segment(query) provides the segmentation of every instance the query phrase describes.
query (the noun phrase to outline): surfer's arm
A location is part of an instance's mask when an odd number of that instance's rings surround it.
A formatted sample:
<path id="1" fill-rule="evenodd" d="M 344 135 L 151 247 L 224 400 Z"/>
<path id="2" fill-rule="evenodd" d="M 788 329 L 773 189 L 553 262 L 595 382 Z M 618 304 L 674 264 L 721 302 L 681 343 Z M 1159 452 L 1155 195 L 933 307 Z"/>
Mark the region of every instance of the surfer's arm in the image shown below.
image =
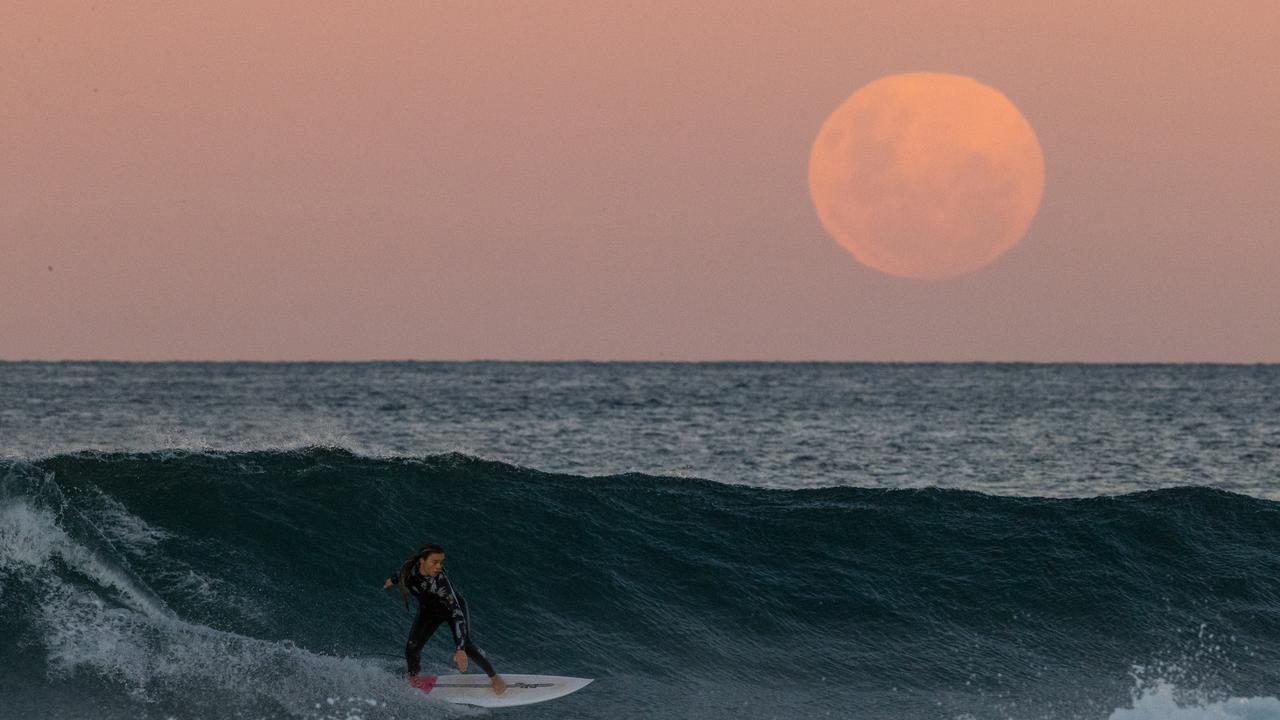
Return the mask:
<path id="1" fill-rule="evenodd" d="M 388 577 L 384 583 L 383 588 L 389 588 L 398 584 L 399 580 L 398 574 L 393 574 L 392 576 Z"/>
<path id="2" fill-rule="evenodd" d="M 455 608 L 451 614 L 449 619 L 450 627 L 454 639 L 456 651 L 462 652 L 467 641 L 466 632 L 466 623 L 465 616 L 461 613 L 460 609 Z"/>
<path id="3" fill-rule="evenodd" d="M 441 596 L 449 610 L 449 623 L 457 651 L 462 651 L 467 642 L 467 619 L 465 610 L 448 577 L 441 577 Z"/>

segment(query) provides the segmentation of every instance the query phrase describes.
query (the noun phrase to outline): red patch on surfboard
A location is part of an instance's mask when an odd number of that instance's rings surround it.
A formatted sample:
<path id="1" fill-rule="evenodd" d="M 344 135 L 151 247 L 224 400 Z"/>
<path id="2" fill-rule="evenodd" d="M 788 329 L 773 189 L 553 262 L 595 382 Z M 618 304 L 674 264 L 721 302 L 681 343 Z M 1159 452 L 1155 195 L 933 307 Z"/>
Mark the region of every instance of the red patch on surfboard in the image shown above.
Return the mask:
<path id="1" fill-rule="evenodd" d="M 410 684 L 426 693 L 430 693 L 437 683 L 437 676 L 415 676 L 410 679 Z"/>

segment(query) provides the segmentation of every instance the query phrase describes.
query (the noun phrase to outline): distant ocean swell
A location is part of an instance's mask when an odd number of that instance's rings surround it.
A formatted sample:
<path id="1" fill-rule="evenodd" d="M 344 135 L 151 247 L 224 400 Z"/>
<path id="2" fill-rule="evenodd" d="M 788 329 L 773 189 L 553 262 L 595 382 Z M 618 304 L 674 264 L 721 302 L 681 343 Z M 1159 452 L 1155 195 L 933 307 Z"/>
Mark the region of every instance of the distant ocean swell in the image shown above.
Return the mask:
<path id="1" fill-rule="evenodd" d="M 461 455 L 374 459 L 335 449 L 255 452 L 81 453 L 34 461 L 0 460 L 0 672 L 1 717 L 422 717 L 457 712 L 428 703 L 401 684 L 398 656 L 410 618 L 380 582 L 414 546 L 431 539 L 447 546 L 451 572 L 472 605 L 478 638 L 501 670 L 594 676 L 601 681 L 577 696 L 522 712 L 519 717 L 772 717 L 777 715 L 924 718 L 1280 717 L 1280 503 L 1195 487 L 1078 500 L 999 497 L 951 490 L 770 490 L 636 474 L 592 478 L 552 474 Z M 426 660 L 443 672 L 449 649 L 437 637 Z"/>

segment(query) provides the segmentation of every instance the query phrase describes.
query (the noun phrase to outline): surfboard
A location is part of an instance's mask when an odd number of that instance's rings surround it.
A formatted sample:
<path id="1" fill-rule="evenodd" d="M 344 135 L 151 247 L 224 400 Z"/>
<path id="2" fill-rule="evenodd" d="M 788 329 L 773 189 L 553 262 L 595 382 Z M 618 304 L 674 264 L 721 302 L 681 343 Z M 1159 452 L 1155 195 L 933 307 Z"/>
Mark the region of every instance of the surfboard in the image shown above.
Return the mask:
<path id="1" fill-rule="evenodd" d="M 486 707 L 509 707 L 537 703 L 562 697 L 581 689 L 594 680 L 571 677 L 535 675 L 516 675 L 503 673 L 502 677 L 507 682 L 507 690 L 500 696 L 493 692 L 489 678 L 482 674 L 427 676 L 418 676 L 412 679 L 412 685 L 433 697 L 452 703 Z"/>

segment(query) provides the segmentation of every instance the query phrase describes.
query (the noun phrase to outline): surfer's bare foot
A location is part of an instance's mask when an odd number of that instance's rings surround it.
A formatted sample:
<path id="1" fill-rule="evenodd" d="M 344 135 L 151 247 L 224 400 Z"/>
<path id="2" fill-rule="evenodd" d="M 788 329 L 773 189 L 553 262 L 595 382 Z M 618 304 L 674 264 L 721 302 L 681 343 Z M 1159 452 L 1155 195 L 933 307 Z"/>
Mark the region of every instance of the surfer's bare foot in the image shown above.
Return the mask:
<path id="1" fill-rule="evenodd" d="M 491 682 L 495 695 L 502 695 L 506 689 L 506 684 L 503 678 L 499 675 L 495 675 L 491 678 Z"/>

